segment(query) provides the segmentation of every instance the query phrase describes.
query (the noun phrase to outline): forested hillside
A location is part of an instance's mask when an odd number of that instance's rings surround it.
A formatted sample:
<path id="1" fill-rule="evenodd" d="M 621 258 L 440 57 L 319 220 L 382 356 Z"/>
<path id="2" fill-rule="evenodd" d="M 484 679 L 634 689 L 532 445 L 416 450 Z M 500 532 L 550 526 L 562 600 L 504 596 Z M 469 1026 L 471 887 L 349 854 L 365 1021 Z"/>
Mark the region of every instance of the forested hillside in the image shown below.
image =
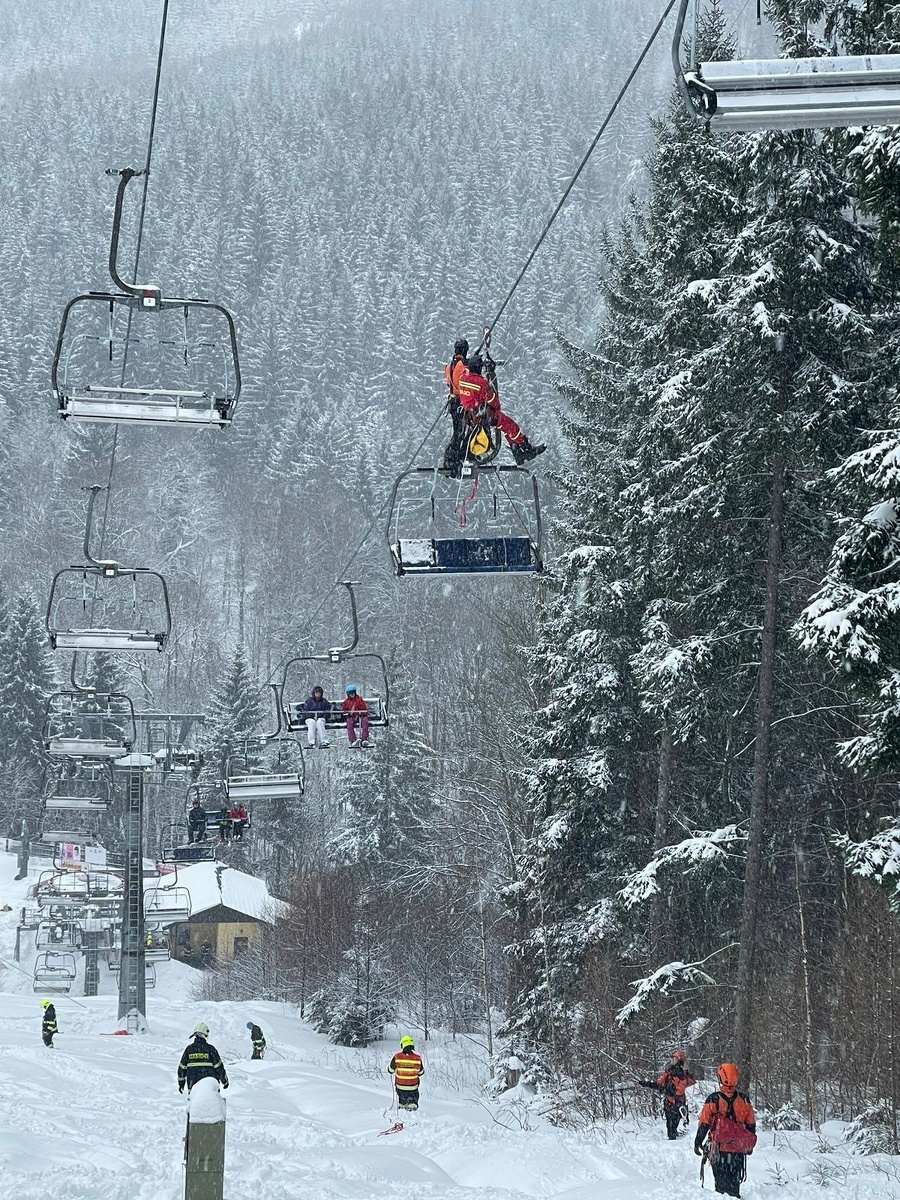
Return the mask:
<path id="1" fill-rule="evenodd" d="M 548 450 L 539 463 L 548 529 L 545 577 L 443 582 L 392 577 L 383 510 L 399 470 L 440 461 L 446 421 L 416 450 L 445 400 L 441 369 L 455 340 L 490 321 L 659 14 L 651 0 L 343 3 L 171 4 L 140 273 L 172 294 L 211 297 L 236 314 L 245 384 L 233 429 L 206 433 L 61 424 L 54 413 L 48 377 L 61 310 L 71 295 L 103 286 L 115 183 L 104 170 L 143 165 L 161 5 L 82 1 L 64 19 L 46 2 L 0 14 L 8 70 L 0 87 L 0 218 L 3 624 L 0 634 L 0 803 L 12 823 L 40 789 L 39 711 L 69 663 L 46 650 L 39 619 L 54 570 L 79 559 L 88 484 L 110 484 L 103 553 L 166 575 L 175 625 L 166 654 L 92 665 L 144 709 L 206 714 L 204 786 L 246 739 L 273 726 L 269 689 L 286 659 L 342 642 L 350 624 L 339 575 L 359 580 L 361 648 L 386 657 L 394 721 L 369 754 L 309 752 L 305 800 L 255 814 L 253 840 L 234 853 L 295 901 L 294 916 L 265 954 L 209 980 L 217 996 L 291 994 L 335 1038 L 364 1038 L 399 1008 L 425 1025 L 482 1029 L 498 1063 L 514 1052 L 532 1080 L 562 1094 L 573 1079 L 588 1111 L 605 1107 L 606 1088 L 677 1041 L 701 1060 L 735 1056 L 754 1077 L 766 1107 L 803 1102 L 812 1121 L 887 1100 L 897 1107 L 895 922 L 889 904 L 897 857 L 896 230 L 895 137 L 884 130 L 720 135 L 696 127 L 675 101 L 663 34 L 494 334 L 505 405 Z M 705 55 L 721 59 L 761 44 L 791 56 L 898 50 L 896 5 L 772 0 L 767 27 L 745 40 L 747 13 L 710 0 L 699 25 Z M 146 839 L 151 853 L 183 815 L 185 783 L 153 790 Z M 129 198 L 122 261 L 134 253 L 138 188 Z M 296 687 L 350 682 L 313 665 Z"/>

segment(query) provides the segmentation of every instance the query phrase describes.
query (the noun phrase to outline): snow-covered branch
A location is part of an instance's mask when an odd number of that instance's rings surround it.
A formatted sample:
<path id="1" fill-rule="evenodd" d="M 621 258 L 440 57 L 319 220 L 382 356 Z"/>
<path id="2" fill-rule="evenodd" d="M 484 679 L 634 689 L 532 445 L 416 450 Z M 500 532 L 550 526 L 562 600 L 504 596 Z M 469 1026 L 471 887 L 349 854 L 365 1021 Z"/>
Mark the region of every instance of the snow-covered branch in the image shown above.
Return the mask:
<path id="1" fill-rule="evenodd" d="M 733 846 L 746 840 L 746 835 L 737 824 L 731 824 L 711 832 L 699 832 L 675 845 L 664 847 L 640 870 L 628 876 L 623 887 L 617 894 L 620 901 L 627 910 L 646 901 L 659 891 L 657 876 L 662 868 L 679 863 L 686 872 L 711 863 L 721 863 L 729 857 Z"/>

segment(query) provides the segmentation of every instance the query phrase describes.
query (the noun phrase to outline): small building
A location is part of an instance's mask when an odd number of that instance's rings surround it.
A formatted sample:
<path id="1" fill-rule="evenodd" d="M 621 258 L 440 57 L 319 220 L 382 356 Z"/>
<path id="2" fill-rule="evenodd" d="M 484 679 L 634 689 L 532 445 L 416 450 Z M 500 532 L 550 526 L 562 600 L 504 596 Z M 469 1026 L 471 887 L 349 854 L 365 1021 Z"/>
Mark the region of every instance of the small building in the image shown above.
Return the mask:
<path id="1" fill-rule="evenodd" d="M 271 896 L 263 880 L 217 862 L 203 862 L 180 868 L 177 873 L 177 888 L 186 890 L 190 900 L 190 918 L 168 926 L 172 957 L 195 967 L 227 964 L 259 942 L 264 926 L 273 926 L 276 920 L 287 913 L 289 905 Z"/>

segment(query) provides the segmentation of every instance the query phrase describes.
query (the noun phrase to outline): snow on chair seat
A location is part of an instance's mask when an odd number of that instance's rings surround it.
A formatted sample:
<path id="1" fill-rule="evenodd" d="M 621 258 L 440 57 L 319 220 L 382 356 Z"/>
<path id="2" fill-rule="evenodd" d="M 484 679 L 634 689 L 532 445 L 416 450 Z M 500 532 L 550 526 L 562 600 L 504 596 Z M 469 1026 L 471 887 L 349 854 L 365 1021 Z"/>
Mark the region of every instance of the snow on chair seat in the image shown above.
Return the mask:
<path id="1" fill-rule="evenodd" d="M 33 973 L 33 992 L 43 991 L 65 993 L 69 992 L 76 977 L 75 955 L 46 952 L 37 956 Z"/>
<path id="2" fill-rule="evenodd" d="M 44 804 L 46 811 L 67 811 L 100 812 L 105 811 L 109 806 L 109 801 L 102 797 L 74 796 L 59 795 L 46 798 Z"/>
<path id="3" fill-rule="evenodd" d="M 208 392 L 167 389 L 86 386 L 82 391 L 60 395 L 59 416 L 85 422 L 111 422 L 149 426 L 160 425 L 173 425 L 227 428 L 231 423 L 231 418 L 217 406 L 215 396 Z"/>
<path id="4" fill-rule="evenodd" d="M 900 55 L 877 55 L 840 58 L 817 58 L 710 62 L 699 64 L 696 72 L 684 72 L 683 80 L 692 115 L 715 129 L 745 131 L 770 129 L 841 128 L 860 125 L 882 125 L 900 122 Z"/>
<path id="5" fill-rule="evenodd" d="M 243 802 L 257 800 L 290 800 L 302 798 L 303 786 L 300 775 L 295 771 L 281 774 L 235 775 L 224 780 L 224 787 L 229 800 Z"/>
<path id="6" fill-rule="evenodd" d="M 59 631 L 53 635 L 52 648 L 67 651 L 146 651 L 161 650 L 166 640 L 166 635 L 148 630 L 124 630 L 95 628 L 73 629 Z"/>

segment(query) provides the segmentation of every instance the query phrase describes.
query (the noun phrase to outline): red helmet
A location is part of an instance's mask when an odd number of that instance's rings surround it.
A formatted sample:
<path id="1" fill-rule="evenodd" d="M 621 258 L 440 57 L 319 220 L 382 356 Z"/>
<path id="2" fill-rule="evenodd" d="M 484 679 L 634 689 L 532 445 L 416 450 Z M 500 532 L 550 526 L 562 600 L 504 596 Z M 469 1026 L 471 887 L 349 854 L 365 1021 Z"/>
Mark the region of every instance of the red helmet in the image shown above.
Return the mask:
<path id="1" fill-rule="evenodd" d="M 673 1050 L 671 1053 L 671 1058 L 684 1065 L 686 1061 L 686 1057 L 685 1053 L 681 1050 Z"/>

